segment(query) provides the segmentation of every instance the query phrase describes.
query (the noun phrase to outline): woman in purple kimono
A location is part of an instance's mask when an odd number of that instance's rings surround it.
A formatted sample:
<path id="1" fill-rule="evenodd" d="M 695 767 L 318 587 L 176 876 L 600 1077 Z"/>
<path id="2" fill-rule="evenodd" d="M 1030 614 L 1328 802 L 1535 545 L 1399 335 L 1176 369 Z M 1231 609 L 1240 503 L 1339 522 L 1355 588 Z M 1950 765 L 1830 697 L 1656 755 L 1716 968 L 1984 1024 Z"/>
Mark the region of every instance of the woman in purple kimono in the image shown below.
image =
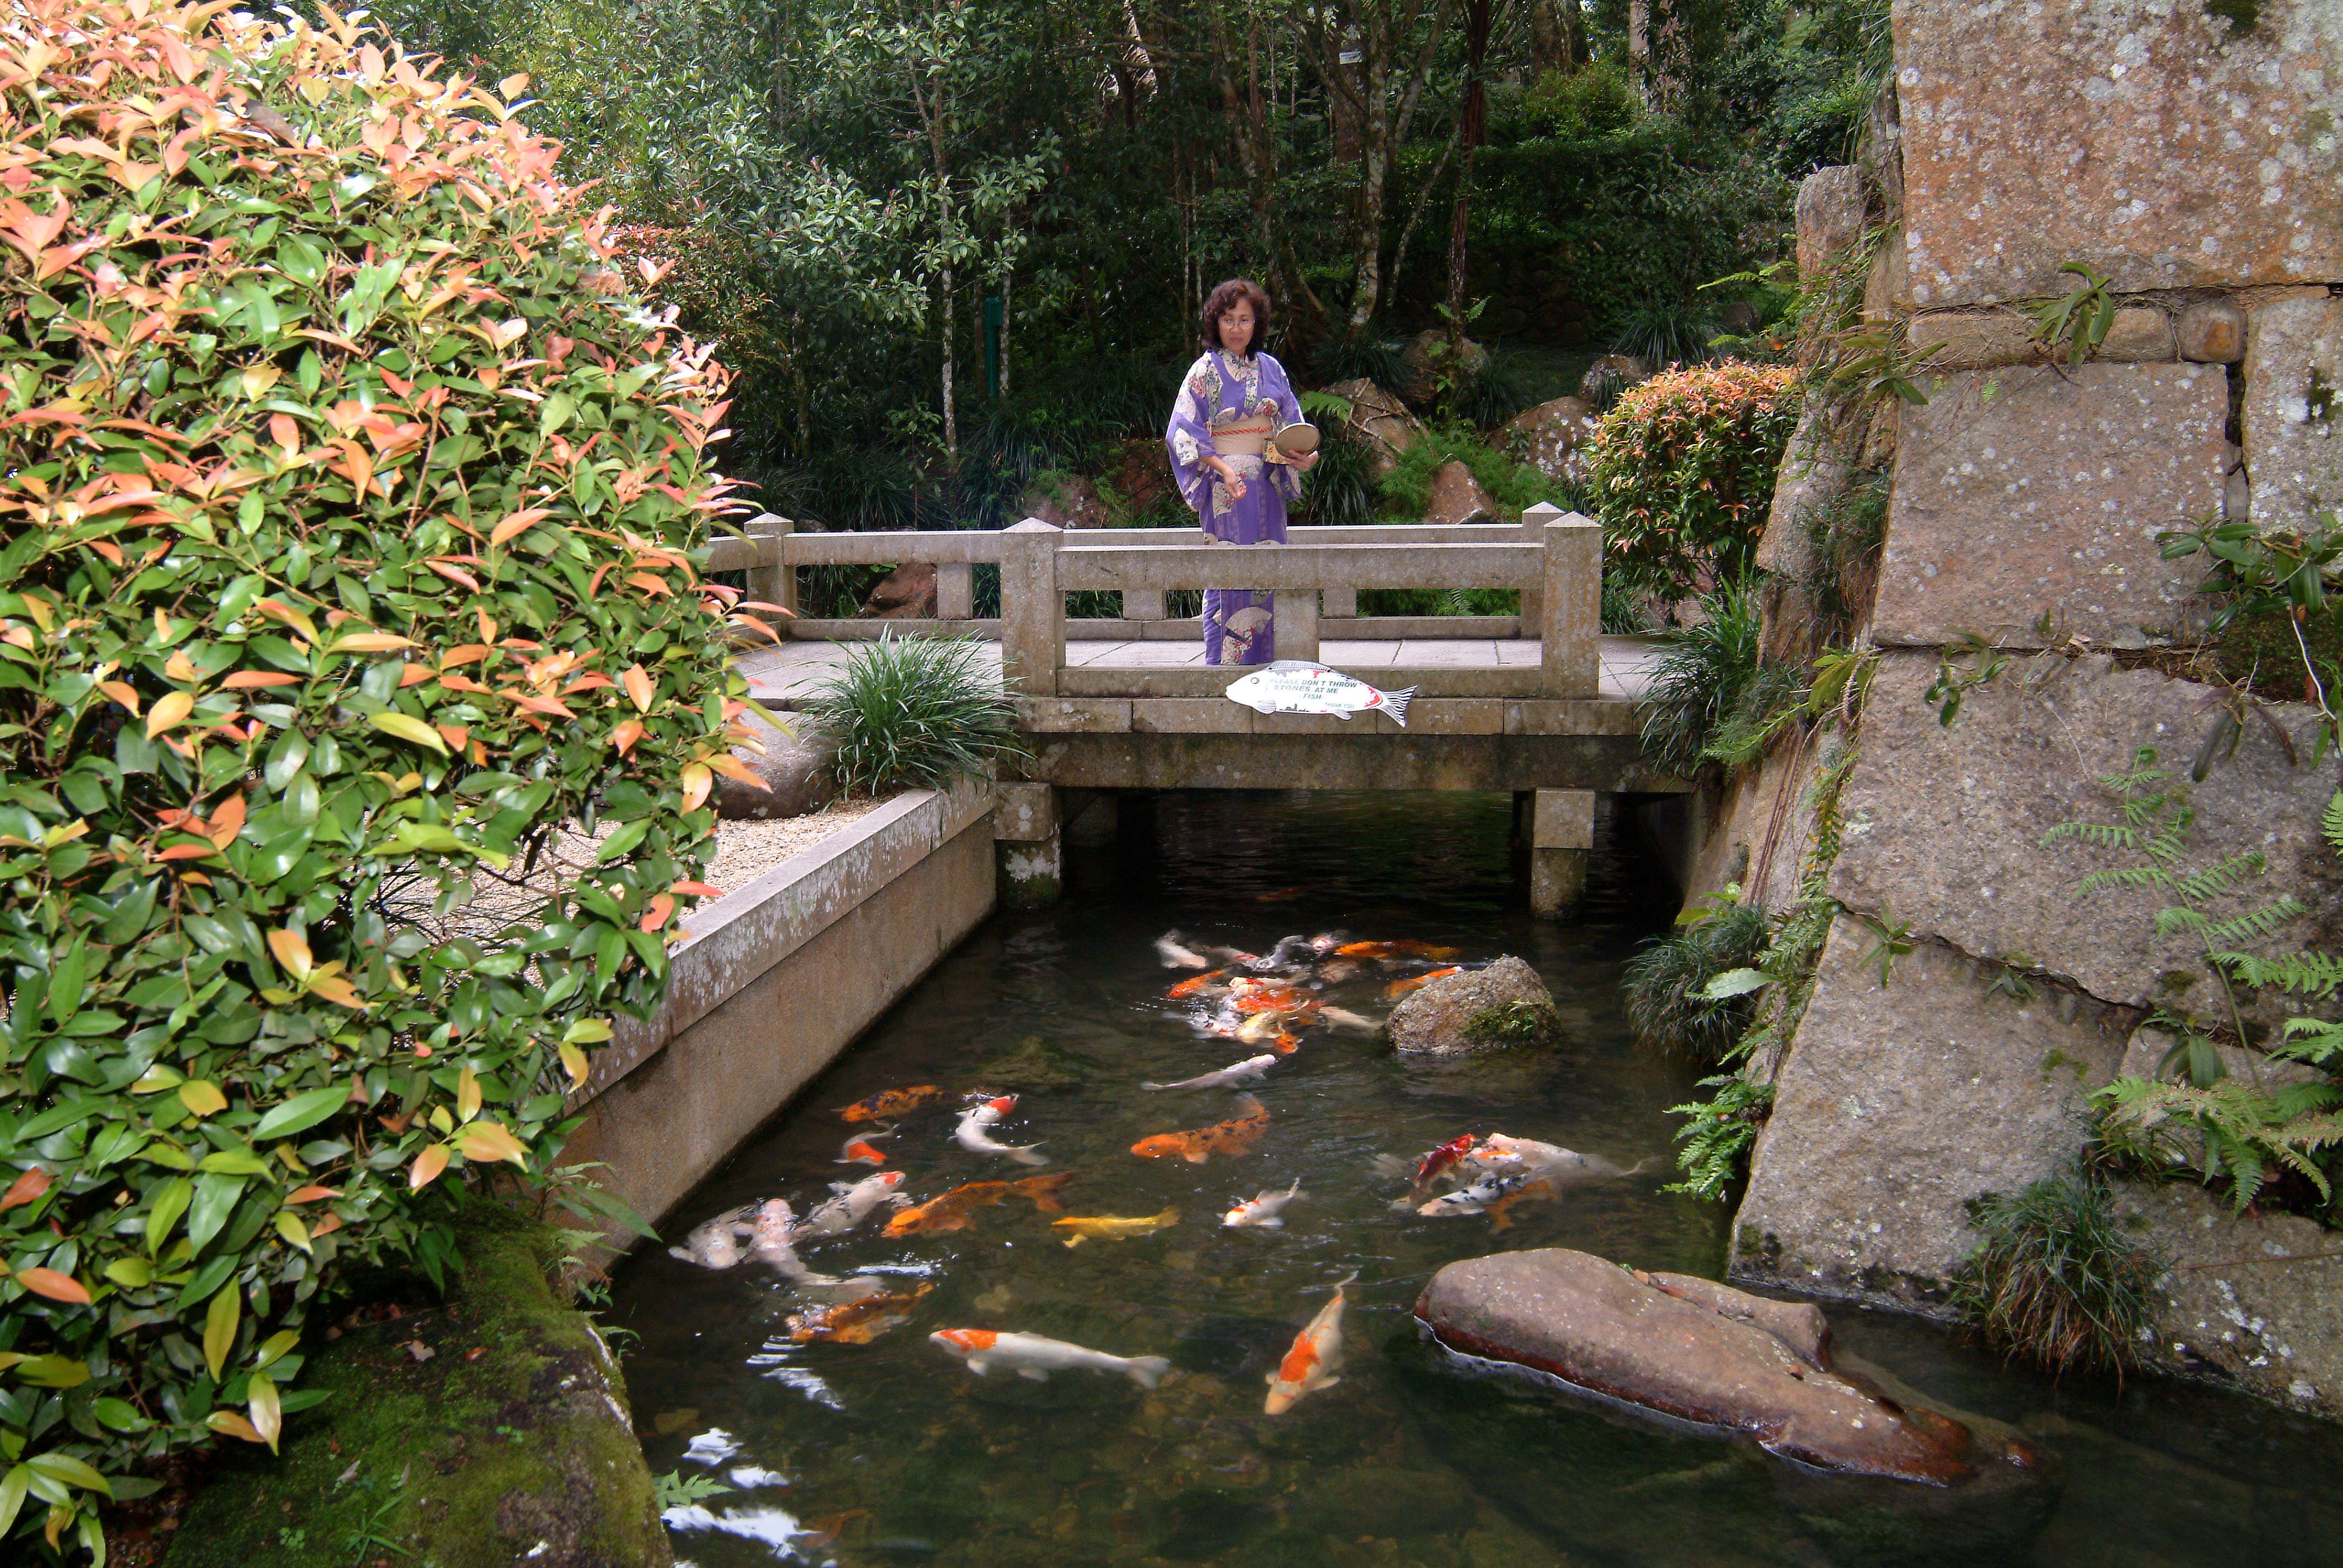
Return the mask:
<path id="1" fill-rule="evenodd" d="M 1300 476 L 1315 463 L 1317 453 L 1290 461 L 1273 455 L 1267 438 L 1275 428 L 1301 421 L 1301 410 L 1285 372 L 1273 357 L 1253 350 L 1265 336 L 1271 301 L 1259 284 L 1233 278 L 1214 288 L 1202 311 L 1206 351 L 1187 372 L 1165 436 L 1178 485 L 1211 541 L 1228 544 L 1285 543 L 1287 502 L 1300 498 Z M 1266 664 L 1274 657 L 1273 595 L 1266 591 L 1207 589 L 1202 605 L 1206 662 L 1214 666 Z"/>

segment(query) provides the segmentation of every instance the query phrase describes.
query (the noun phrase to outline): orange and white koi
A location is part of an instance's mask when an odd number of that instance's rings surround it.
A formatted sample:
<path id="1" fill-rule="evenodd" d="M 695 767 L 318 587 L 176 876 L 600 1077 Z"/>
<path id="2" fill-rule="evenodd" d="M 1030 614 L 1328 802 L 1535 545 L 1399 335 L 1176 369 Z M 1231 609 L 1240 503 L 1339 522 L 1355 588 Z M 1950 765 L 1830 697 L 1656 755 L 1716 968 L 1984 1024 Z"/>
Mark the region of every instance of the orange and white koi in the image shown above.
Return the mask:
<path id="1" fill-rule="evenodd" d="M 1341 1380 L 1332 1374 L 1343 1360 L 1343 1342 L 1341 1322 L 1345 1302 L 1345 1287 L 1358 1278 L 1355 1271 L 1336 1285 L 1333 1297 L 1296 1337 L 1276 1372 L 1271 1374 L 1264 1412 L 1270 1415 L 1282 1414 L 1306 1394 L 1334 1385 Z"/>
<path id="2" fill-rule="evenodd" d="M 809 1239 L 844 1233 L 860 1224 L 881 1204 L 905 1205 L 910 1200 L 896 1190 L 905 1179 L 901 1171 L 884 1171 L 857 1182 L 831 1182 L 832 1198 L 811 1211 L 795 1231 L 795 1239 Z"/>
<path id="3" fill-rule="evenodd" d="M 902 1211 L 889 1221 L 882 1233 L 890 1238 L 930 1231 L 968 1229 L 972 1221 L 970 1216 L 975 1209 L 999 1204 L 1013 1194 L 1027 1197 L 1041 1211 L 1061 1212 L 1063 1205 L 1055 1194 L 1074 1176 L 1071 1171 L 1013 1181 L 981 1181 L 963 1184 L 922 1205 Z"/>
<path id="4" fill-rule="evenodd" d="M 930 1084 L 885 1091 L 871 1096 L 840 1110 L 839 1114 L 849 1122 L 891 1120 L 919 1109 L 953 1099 L 952 1091 L 936 1085 Z"/>
<path id="5" fill-rule="evenodd" d="M 1215 989 L 1216 983 L 1226 973 L 1226 970 L 1212 970 L 1202 974 L 1192 976 L 1176 984 L 1165 993 L 1166 1000 L 1182 1000 L 1200 994 L 1209 994 Z"/>
<path id="6" fill-rule="evenodd" d="M 1373 959 L 1381 961 L 1407 958 L 1445 960 L 1459 956 L 1460 950 L 1451 947 L 1436 947 L 1412 940 L 1395 941 L 1360 941 L 1342 944 L 1333 950 L 1342 957 Z"/>
<path id="7" fill-rule="evenodd" d="M 1246 1095 L 1240 1100 L 1240 1107 L 1247 1107 L 1243 1115 L 1209 1127 L 1151 1135 L 1131 1145 L 1131 1152 L 1143 1158 L 1163 1158 L 1176 1155 L 1194 1163 L 1204 1163 L 1213 1152 L 1242 1156 L 1270 1125 L 1270 1113 L 1256 1097 Z"/>
<path id="8" fill-rule="evenodd" d="M 1558 1190 L 1553 1181 L 1543 1179 L 1532 1181 L 1486 1207 L 1493 1231 L 1507 1229 L 1512 1222 L 1509 1211 L 1519 1203 L 1543 1198 L 1552 1198 Z"/>
<path id="9" fill-rule="evenodd" d="M 1143 1081 L 1141 1086 L 1143 1091 L 1155 1091 L 1222 1087 L 1261 1077 L 1278 1060 L 1274 1054 L 1265 1053 L 1252 1057 L 1226 1068 L 1184 1081 L 1169 1083 Z"/>
<path id="10" fill-rule="evenodd" d="M 852 1135 L 843 1145 L 837 1163 L 862 1163 L 873 1165 L 885 1165 L 888 1156 L 875 1146 L 877 1141 L 893 1136 L 890 1131 Z"/>
<path id="11" fill-rule="evenodd" d="M 878 1336 L 907 1321 L 919 1302 L 934 1290 L 932 1283 L 921 1283 L 914 1292 L 896 1294 L 879 1292 L 844 1302 L 790 1316 L 785 1324 L 791 1341 L 799 1344 L 821 1341 L 841 1343 L 867 1344 Z"/>
<path id="12" fill-rule="evenodd" d="M 1460 973 L 1459 967 L 1446 967 L 1421 975 L 1391 982 L 1383 992 L 1387 1000 L 1403 997 L 1430 981 Z"/>
<path id="13" fill-rule="evenodd" d="M 930 1342 L 963 1361 L 972 1373 L 984 1376 L 995 1365 L 1036 1382 L 1045 1381 L 1053 1371 L 1092 1370 L 1122 1373 L 1151 1391 L 1171 1366 L 1163 1356 L 1121 1357 L 1038 1335 L 971 1329 L 937 1331 L 930 1335 Z"/>
<path id="14" fill-rule="evenodd" d="M 1048 1163 L 1048 1158 L 1031 1151 L 1040 1145 L 1007 1146 L 990 1138 L 985 1129 L 999 1125 L 1015 1108 L 1019 1097 L 1012 1094 L 981 1101 L 962 1111 L 954 1136 L 954 1142 L 972 1152 L 1003 1155 L 1023 1165 L 1037 1166 Z"/>
<path id="15" fill-rule="evenodd" d="M 1265 1228 L 1281 1228 L 1284 1224 L 1281 1211 L 1303 1196 L 1298 1176 L 1289 1189 L 1282 1192 L 1265 1188 L 1252 1200 L 1240 1201 L 1225 1214 L 1222 1222 L 1224 1228 L 1261 1227 Z"/>
<path id="16" fill-rule="evenodd" d="M 1147 1234 L 1176 1225 L 1179 1220 L 1177 1206 L 1169 1206 L 1153 1216 L 1130 1218 L 1111 1216 L 1071 1217 L 1052 1221 L 1052 1228 L 1071 1232 L 1062 1240 L 1070 1250 L 1089 1239 L 1120 1240 Z"/>

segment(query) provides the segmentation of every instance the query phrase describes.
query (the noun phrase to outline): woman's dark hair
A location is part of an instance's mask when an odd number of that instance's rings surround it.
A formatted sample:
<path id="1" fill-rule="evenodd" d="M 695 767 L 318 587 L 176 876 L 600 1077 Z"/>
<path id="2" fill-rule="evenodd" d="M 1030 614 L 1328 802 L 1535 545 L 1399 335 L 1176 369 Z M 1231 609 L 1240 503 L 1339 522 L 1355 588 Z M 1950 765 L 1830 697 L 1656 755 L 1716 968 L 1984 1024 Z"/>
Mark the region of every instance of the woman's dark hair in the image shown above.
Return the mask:
<path id="1" fill-rule="evenodd" d="M 1203 347 L 1207 353 L 1222 347 L 1218 328 L 1221 318 L 1242 299 L 1252 304 L 1255 319 L 1252 337 L 1243 351 L 1250 356 L 1265 339 L 1271 310 L 1271 298 L 1261 286 L 1251 279 L 1236 278 L 1223 281 L 1213 289 L 1203 307 L 1202 314 Z"/>

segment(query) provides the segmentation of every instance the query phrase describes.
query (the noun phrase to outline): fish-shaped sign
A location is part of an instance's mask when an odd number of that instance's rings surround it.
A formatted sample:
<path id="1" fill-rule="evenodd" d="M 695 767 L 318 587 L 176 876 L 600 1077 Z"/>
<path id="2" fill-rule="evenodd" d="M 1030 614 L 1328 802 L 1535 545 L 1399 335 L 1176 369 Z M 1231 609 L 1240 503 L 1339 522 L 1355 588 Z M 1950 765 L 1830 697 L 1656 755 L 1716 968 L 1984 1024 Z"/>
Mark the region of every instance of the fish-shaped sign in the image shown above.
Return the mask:
<path id="1" fill-rule="evenodd" d="M 1236 679 L 1225 690 L 1225 697 L 1264 714 L 1288 713 L 1330 715 L 1346 719 L 1359 710 L 1385 713 L 1404 729 L 1406 709 L 1417 688 L 1411 687 L 1389 693 L 1323 665 L 1300 660 L 1279 660 Z"/>

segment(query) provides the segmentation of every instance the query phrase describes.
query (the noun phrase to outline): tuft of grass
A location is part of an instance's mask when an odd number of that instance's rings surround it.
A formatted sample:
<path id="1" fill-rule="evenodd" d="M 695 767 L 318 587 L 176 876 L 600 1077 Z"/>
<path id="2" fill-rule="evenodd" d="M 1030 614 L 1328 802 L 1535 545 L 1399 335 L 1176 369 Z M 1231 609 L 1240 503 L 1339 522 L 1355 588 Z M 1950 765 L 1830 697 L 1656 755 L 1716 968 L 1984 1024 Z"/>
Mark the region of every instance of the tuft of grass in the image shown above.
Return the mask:
<path id="1" fill-rule="evenodd" d="M 1771 930 L 1765 911 L 1755 905 L 1736 905 L 1694 919 L 1650 941 L 1624 966 L 1623 981 L 1629 1017 L 1641 1045 L 1710 1067 L 1725 1061 L 1736 1045 L 1755 1003 L 1748 995 L 1717 1000 L 1702 994 L 1714 980 L 1729 970 L 1751 968 L 1767 942 Z"/>
<path id="2" fill-rule="evenodd" d="M 1342 424 L 1321 418 L 1322 438 L 1318 461 L 1303 477 L 1299 522 L 1315 526 L 1358 526 L 1372 522 L 1377 503 L 1374 457 L 1364 442 L 1351 436 Z M 1192 514 L 1186 515 L 1189 527 L 1196 523 Z"/>
<path id="3" fill-rule="evenodd" d="M 2121 1371 L 2136 1363 L 2151 1322 L 2154 1282 L 2167 1269 L 2167 1261 L 2124 1231 L 2107 1188 L 2080 1171 L 2068 1171 L 2036 1182 L 2014 1196 L 1989 1193 L 1969 1204 L 1970 1223 L 1982 1239 L 1954 1284 L 1953 1302 L 2004 1355 L 2035 1362 L 2056 1374 L 2077 1369 Z"/>
<path id="4" fill-rule="evenodd" d="M 1643 744 L 1652 761 L 1686 777 L 1700 769 L 1710 744 L 1740 710 L 1755 684 L 1760 660 L 1761 611 L 1756 594 L 1746 583 L 1731 583 L 1700 599 L 1697 618 L 1690 624 L 1666 629 L 1660 638 L 1662 655 L 1644 698 Z"/>
<path id="5" fill-rule="evenodd" d="M 1622 316 L 1613 351 L 1642 360 L 1648 367 L 1664 368 L 1672 365 L 1698 365 L 1711 357 L 1709 341 L 1717 328 L 1703 307 L 1678 300 L 1656 299 L 1632 307 Z"/>
<path id="6" fill-rule="evenodd" d="M 977 638 L 883 635 L 854 650 L 841 671 L 819 689 L 807 711 L 838 743 L 837 774 L 849 792 L 868 795 L 899 788 L 941 788 L 958 778 L 990 777 L 1002 764 L 1022 760 L 1029 752 L 1014 726 L 1014 702 L 991 673 L 988 647 Z"/>
<path id="7" fill-rule="evenodd" d="M 1313 379 L 1322 387 L 1363 377 L 1387 391 L 1394 391 L 1406 381 L 1408 375 L 1403 357 L 1404 344 L 1381 338 L 1370 333 L 1332 336 L 1313 347 L 1309 357 Z"/>

